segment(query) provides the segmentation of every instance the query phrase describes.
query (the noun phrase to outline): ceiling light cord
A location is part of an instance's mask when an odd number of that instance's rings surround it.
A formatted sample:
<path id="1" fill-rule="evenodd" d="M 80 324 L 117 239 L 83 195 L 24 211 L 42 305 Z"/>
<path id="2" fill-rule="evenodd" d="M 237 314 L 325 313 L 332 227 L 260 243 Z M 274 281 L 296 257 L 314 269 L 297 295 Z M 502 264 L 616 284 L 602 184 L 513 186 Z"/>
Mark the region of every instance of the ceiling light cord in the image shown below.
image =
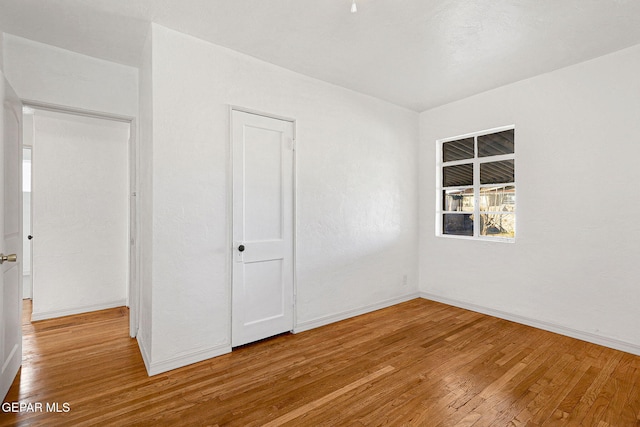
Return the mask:
<path id="1" fill-rule="evenodd" d="M 357 11 L 357 6 L 355 0 L 352 0 L 351 11 L 351 13 L 356 13 Z"/>

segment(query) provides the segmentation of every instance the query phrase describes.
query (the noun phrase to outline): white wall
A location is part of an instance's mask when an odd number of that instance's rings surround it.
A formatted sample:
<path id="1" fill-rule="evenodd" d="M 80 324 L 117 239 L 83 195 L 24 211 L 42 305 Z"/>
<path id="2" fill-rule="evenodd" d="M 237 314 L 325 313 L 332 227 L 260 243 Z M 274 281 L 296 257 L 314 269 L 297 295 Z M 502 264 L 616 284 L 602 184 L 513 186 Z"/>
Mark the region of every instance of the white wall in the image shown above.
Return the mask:
<path id="1" fill-rule="evenodd" d="M 32 319 L 38 320 L 126 305 L 128 277 L 128 152 L 129 123 L 41 111 L 37 111 L 34 118 L 33 171 L 33 308 Z"/>
<path id="2" fill-rule="evenodd" d="M 4 72 L 4 41 L 5 35 L 0 28 L 0 72 Z"/>
<path id="3" fill-rule="evenodd" d="M 19 97 L 23 99 L 93 111 L 136 117 L 138 112 L 138 72 L 136 68 L 113 63 L 11 35 L 4 34 L 4 48 L 5 74 Z"/>
<path id="4" fill-rule="evenodd" d="M 23 254 L 22 259 L 23 281 L 23 299 L 32 299 L 31 263 L 32 253 L 31 249 L 32 241 L 27 237 L 31 234 L 31 168 L 32 152 L 31 147 L 33 143 L 34 124 L 34 120 L 33 114 L 25 114 L 23 116 L 23 148 L 23 167 L 22 171 L 23 177 L 23 195 L 22 202 L 23 210 L 22 214 L 23 240 Z"/>
<path id="5" fill-rule="evenodd" d="M 152 222 L 153 214 L 153 189 L 152 185 L 153 165 L 153 125 L 152 62 L 151 28 L 149 28 L 148 37 L 144 45 L 140 71 L 139 91 L 140 95 L 139 129 L 138 178 L 139 182 L 138 205 L 138 215 L 140 219 L 138 226 L 140 261 L 139 265 L 140 289 L 140 300 L 138 342 L 145 362 L 148 367 L 152 343 L 152 269 L 153 261 L 152 256 L 153 226 Z"/>
<path id="6" fill-rule="evenodd" d="M 154 25 L 152 50 L 153 76 L 153 316 L 152 347 L 147 365 L 153 373 L 228 351 L 230 343 L 229 198 L 229 104 L 297 119 L 297 329 L 309 328 L 413 296 L 417 289 L 417 164 L 418 114 L 363 95 L 315 80 L 176 32 Z"/>
<path id="7" fill-rule="evenodd" d="M 640 177 L 640 45 L 610 55 L 494 90 L 422 113 L 420 129 L 420 289 L 428 297 L 495 313 L 551 329 L 638 353 L 640 349 L 640 248 L 640 222 L 637 215 L 640 205 L 635 189 Z M 435 238 L 435 140 L 508 124 L 516 125 L 517 235 L 516 244 L 507 244 Z"/>
<path id="8" fill-rule="evenodd" d="M 134 118 L 138 116 L 138 69 L 102 60 L 4 33 L 4 40 L 2 44 L 5 69 L 8 80 L 22 99 L 88 111 L 98 112 Z M 141 217 L 140 227 L 144 226 L 145 217 Z"/>

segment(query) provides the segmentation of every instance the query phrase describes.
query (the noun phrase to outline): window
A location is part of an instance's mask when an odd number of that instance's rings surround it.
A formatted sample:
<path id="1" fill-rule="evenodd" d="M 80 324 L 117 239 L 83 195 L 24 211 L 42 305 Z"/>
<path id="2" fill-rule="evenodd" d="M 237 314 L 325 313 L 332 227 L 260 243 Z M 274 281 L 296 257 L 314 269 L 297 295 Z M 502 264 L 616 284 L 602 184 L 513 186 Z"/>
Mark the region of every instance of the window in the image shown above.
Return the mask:
<path id="1" fill-rule="evenodd" d="M 514 241 L 515 237 L 516 214 L 515 155 L 515 128 L 511 126 L 438 141 L 439 152 L 437 188 L 438 198 L 436 234 L 440 236 L 452 236 L 488 240 Z"/>

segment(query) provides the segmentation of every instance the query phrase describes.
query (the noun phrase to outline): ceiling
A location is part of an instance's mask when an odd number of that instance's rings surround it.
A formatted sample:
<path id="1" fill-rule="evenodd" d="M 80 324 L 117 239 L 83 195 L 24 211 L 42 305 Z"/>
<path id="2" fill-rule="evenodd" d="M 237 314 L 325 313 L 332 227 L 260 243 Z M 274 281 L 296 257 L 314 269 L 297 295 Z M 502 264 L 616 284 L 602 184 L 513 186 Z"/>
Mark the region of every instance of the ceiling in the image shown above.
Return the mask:
<path id="1" fill-rule="evenodd" d="M 357 0 L 358 13 L 350 13 L 351 0 L 0 0 L 0 29 L 4 32 L 126 65 L 137 66 L 150 21 L 235 50 L 294 71 L 385 100 L 416 111 L 421 111 L 516 81 L 590 59 L 640 43 L 640 0 Z"/>

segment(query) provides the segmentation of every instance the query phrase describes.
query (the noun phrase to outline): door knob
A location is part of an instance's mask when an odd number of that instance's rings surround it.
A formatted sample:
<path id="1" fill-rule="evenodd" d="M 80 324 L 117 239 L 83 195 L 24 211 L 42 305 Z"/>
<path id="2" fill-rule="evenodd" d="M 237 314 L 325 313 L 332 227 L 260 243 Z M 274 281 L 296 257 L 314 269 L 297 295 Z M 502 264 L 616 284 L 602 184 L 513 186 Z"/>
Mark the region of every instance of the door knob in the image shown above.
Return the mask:
<path id="1" fill-rule="evenodd" d="M 15 254 L 5 255 L 0 253 L 0 264 L 3 264 L 5 261 L 10 262 L 16 262 L 17 260 L 17 255 Z"/>
<path id="2" fill-rule="evenodd" d="M 28 237 L 28 240 L 32 240 L 33 238 L 33 236 L 32 235 L 28 235 L 27 239 Z"/>
<path id="3" fill-rule="evenodd" d="M 245 250 L 245 246 L 243 245 L 239 245 L 238 250 L 239 252 L 243 252 Z"/>

